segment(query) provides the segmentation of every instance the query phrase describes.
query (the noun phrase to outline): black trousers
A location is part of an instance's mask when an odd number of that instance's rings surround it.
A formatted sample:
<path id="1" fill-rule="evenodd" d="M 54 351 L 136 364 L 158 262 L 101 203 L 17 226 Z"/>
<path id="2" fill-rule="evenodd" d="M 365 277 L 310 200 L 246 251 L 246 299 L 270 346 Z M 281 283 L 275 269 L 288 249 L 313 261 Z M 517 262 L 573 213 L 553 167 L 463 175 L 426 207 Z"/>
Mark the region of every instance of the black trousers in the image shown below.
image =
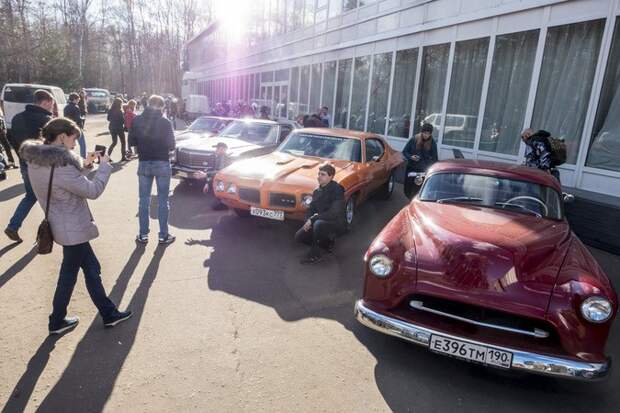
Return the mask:
<path id="1" fill-rule="evenodd" d="M 295 241 L 306 244 L 311 246 L 311 253 L 315 255 L 320 255 L 320 248 L 329 246 L 342 231 L 342 226 L 332 221 L 320 220 L 315 220 L 311 229 L 305 231 L 303 227 L 298 230 L 295 235 Z"/>
<path id="2" fill-rule="evenodd" d="M 112 143 L 109 148 L 108 151 L 108 155 L 110 156 L 118 141 L 120 139 L 122 155 L 121 158 L 125 158 L 126 156 L 126 142 L 125 135 L 124 131 L 120 130 L 122 131 L 110 131 L 112 139 Z"/>
<path id="3" fill-rule="evenodd" d="M 108 320 L 117 310 L 117 308 L 108 297 L 102 284 L 100 275 L 101 271 L 101 267 L 89 242 L 87 242 L 85 243 L 72 246 L 63 246 L 63 259 L 60 270 L 59 278 L 53 300 L 53 311 L 49 318 L 49 327 L 52 329 L 59 325 L 66 316 L 67 312 L 67 307 L 70 301 L 80 267 L 84 274 L 87 290 L 92 300 L 104 321 Z"/>
<path id="4" fill-rule="evenodd" d="M 9 141 L 7 136 L 5 132 L 0 131 L 0 143 L 4 149 L 7 158 L 9 163 L 15 163 L 14 156 L 13 158 L 12 151 L 12 146 Z"/>

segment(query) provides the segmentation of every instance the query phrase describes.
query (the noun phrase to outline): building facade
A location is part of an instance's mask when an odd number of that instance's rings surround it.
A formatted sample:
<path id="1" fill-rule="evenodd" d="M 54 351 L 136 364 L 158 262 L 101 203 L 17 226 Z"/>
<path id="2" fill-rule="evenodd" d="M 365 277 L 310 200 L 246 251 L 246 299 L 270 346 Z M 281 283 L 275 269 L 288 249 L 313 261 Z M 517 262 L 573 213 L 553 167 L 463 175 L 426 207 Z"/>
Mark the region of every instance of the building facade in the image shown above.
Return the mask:
<path id="1" fill-rule="evenodd" d="M 211 103 L 244 100 L 269 105 L 274 116 L 293 118 L 301 114 L 315 113 L 320 106 L 328 106 L 334 127 L 371 131 L 386 136 L 394 148 L 401 149 L 424 122 L 433 124 L 441 159 L 452 158 L 458 149 L 465 157 L 519 163 L 523 161 L 525 148 L 518 137 L 524 128 L 544 129 L 566 141 L 569 161 L 559 168 L 563 185 L 620 197 L 620 0 L 265 0 L 254 3 L 251 31 L 233 41 L 223 23 L 215 24 L 187 44 L 184 93 L 207 95 Z"/>

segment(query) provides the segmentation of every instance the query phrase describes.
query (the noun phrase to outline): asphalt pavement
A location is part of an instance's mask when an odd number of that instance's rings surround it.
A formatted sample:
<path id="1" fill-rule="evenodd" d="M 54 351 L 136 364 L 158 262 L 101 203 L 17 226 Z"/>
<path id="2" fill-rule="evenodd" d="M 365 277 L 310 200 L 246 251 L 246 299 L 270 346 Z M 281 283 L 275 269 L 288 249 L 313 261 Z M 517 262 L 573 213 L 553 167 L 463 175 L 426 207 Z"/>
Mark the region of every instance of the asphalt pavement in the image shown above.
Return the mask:
<path id="1" fill-rule="evenodd" d="M 145 246 L 136 246 L 138 193 L 135 161 L 117 165 L 103 196 L 89 203 L 102 235 L 92 243 L 102 265 L 104 285 L 114 301 L 134 312 L 134 318 L 112 329 L 104 329 L 80 277 L 68 312 L 81 318 L 78 328 L 59 338 L 47 337 L 47 322 L 61 258 L 62 249 L 55 245 L 52 255 L 37 256 L 33 247 L 36 229 L 44 213 L 36 205 L 21 230 L 23 244 L 12 244 L 0 236 L 0 405 L 4 412 L 30 411 L 55 412 L 283 411 L 514 412 L 613 412 L 620 406 L 620 374 L 614 370 L 605 382 L 583 383 L 498 371 L 432 354 L 427 350 L 364 328 L 353 319 L 353 305 L 363 289 L 363 253 L 376 234 L 407 203 L 400 186 L 390 201 L 371 200 L 359 209 L 355 229 L 339 240 L 334 254 L 319 264 L 305 267 L 297 263 L 307 250 L 292 241 L 298 223 L 236 217 L 231 211 L 212 211 L 213 197 L 202 195 L 201 188 L 172 182 L 170 226 L 178 241 L 164 248 L 157 245 L 156 199 L 152 201 L 151 241 Z M 11 170 L 7 181 L 0 182 L 0 226 L 4 228 L 24 192 L 18 171 Z M 90 150 L 96 144 L 111 145 L 103 114 L 88 118 L 86 136 Z M 593 253 L 618 287 L 620 279 L 620 257 L 593 249 Z M 620 358 L 620 321 L 616 322 L 608 346 L 611 357 Z M 112 158 L 120 159 L 120 144 Z"/>

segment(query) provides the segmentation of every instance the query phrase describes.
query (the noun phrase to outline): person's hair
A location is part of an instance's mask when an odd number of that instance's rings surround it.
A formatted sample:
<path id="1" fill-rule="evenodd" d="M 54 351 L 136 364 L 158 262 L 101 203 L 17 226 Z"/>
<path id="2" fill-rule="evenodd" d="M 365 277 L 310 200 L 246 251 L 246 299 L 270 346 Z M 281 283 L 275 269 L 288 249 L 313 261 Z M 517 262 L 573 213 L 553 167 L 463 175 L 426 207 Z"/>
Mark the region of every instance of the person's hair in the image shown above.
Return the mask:
<path id="1" fill-rule="evenodd" d="M 52 95 L 47 91 L 45 90 L 39 89 L 34 92 L 34 103 L 38 105 L 39 104 L 48 101 L 54 101 L 54 99 Z"/>
<path id="2" fill-rule="evenodd" d="M 327 106 L 324 106 L 321 108 L 327 111 L 329 110 Z"/>
<path id="3" fill-rule="evenodd" d="M 334 166 L 328 163 L 324 163 L 319 167 L 319 171 L 321 171 L 325 172 L 331 177 L 333 177 L 334 176 L 336 172 Z"/>
<path id="4" fill-rule="evenodd" d="M 226 143 L 222 142 L 218 142 L 216 146 L 216 148 L 226 148 L 227 150 L 228 146 Z"/>
<path id="5" fill-rule="evenodd" d="M 137 104 L 137 102 L 133 99 L 131 99 L 127 104 L 127 105 L 130 109 L 134 110 Z"/>
<path id="6" fill-rule="evenodd" d="M 433 133 L 433 127 L 432 125 L 428 123 L 424 123 L 422 126 L 420 131 L 422 132 Z"/>
<path id="7" fill-rule="evenodd" d="M 41 132 L 41 136 L 45 144 L 50 144 L 60 135 L 64 133 L 68 136 L 75 135 L 79 136 L 81 132 L 77 124 L 70 119 L 61 117 L 59 118 L 55 118 L 51 120 L 43 127 Z"/>
<path id="8" fill-rule="evenodd" d="M 428 140 L 424 140 L 421 135 L 421 134 L 417 135 L 416 135 L 415 139 L 416 149 L 419 150 L 423 149 L 427 151 L 431 149 L 432 147 L 432 135 Z"/>
<path id="9" fill-rule="evenodd" d="M 69 94 L 69 100 L 71 101 L 75 100 L 79 100 L 80 98 L 79 94 L 78 94 L 74 92 L 73 92 Z"/>
<path id="10" fill-rule="evenodd" d="M 115 98 L 110 109 L 110 111 L 121 111 L 122 105 L 122 100 L 119 98 Z"/>
<path id="11" fill-rule="evenodd" d="M 148 106 L 157 109 L 161 109 L 165 107 L 165 102 L 163 98 L 161 96 L 157 95 L 153 95 L 149 97 L 148 102 Z"/>
<path id="12" fill-rule="evenodd" d="M 123 112 L 127 111 L 128 107 L 128 106 L 127 104 L 123 104 L 122 107 Z"/>

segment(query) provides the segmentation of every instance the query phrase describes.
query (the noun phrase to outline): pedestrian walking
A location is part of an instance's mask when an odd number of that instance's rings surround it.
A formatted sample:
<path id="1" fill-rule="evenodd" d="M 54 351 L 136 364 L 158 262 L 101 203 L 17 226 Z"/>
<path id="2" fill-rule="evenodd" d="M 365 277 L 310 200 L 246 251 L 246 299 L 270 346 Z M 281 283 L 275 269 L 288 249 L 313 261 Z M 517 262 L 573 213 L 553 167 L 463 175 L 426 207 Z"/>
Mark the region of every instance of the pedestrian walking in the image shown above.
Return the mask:
<path id="1" fill-rule="evenodd" d="M 88 113 L 88 107 L 87 96 L 86 92 L 83 88 L 79 93 L 80 98 L 78 102 L 78 107 L 79 107 L 82 119 L 82 133 L 85 126 L 86 116 Z"/>
<path id="2" fill-rule="evenodd" d="M 92 300 L 101 315 L 105 327 L 112 327 L 132 316 L 131 311 L 119 311 L 114 303 L 107 296 L 101 281 L 101 266 L 89 242 L 98 237 L 99 233 L 87 203 L 87 199 L 96 199 L 104 192 L 112 170 L 108 156 L 89 153 L 84 160 L 73 152 L 81 132 L 76 123 L 66 118 L 60 118 L 49 121 L 42 130 L 43 142 L 39 139 L 25 141 L 20 150 L 21 157 L 29 164 L 32 187 L 41 207 L 48 210 L 48 219 L 55 242 L 63 247 L 63 258 L 53 301 L 53 308 L 48 324 L 50 334 L 60 334 L 75 327 L 79 321 L 78 317 L 67 317 L 67 309 L 77 278 L 79 270 L 83 271 L 87 289 Z M 88 178 L 84 172 L 92 168 L 97 157 L 100 164 L 92 179 Z"/>
<path id="3" fill-rule="evenodd" d="M 415 194 L 417 186 L 415 182 L 415 177 L 416 173 L 424 173 L 433 164 L 438 161 L 437 145 L 432 135 L 433 131 L 433 125 L 426 123 L 421 126 L 421 131 L 408 141 L 402 152 L 406 162 L 406 169 L 404 187 L 404 193 L 409 199 Z"/>
<path id="4" fill-rule="evenodd" d="M 54 99 L 50 93 L 44 90 L 36 90 L 34 94 L 34 104 L 28 104 L 23 112 L 19 113 L 13 117 L 11 132 L 14 146 L 18 151 L 18 155 L 20 162 L 20 172 L 24 183 L 25 195 L 18 205 L 5 230 L 5 234 L 12 240 L 16 242 L 23 242 L 18 232 L 23 222 L 34 205 L 37 200 L 30 183 L 27 163 L 19 154 L 19 149 L 26 140 L 39 138 L 43 127 L 52 117 L 52 112 L 55 103 Z"/>
<path id="5" fill-rule="evenodd" d="M 124 122 L 125 132 L 129 132 L 136 116 L 136 108 L 137 104 L 136 100 L 131 99 L 127 104 L 124 110 Z M 129 158 L 133 157 L 135 152 L 130 145 L 127 152 L 127 157 Z"/>
<path id="6" fill-rule="evenodd" d="M 135 240 L 140 243 L 147 243 L 149 230 L 149 210 L 153 180 L 156 181 L 158 203 L 159 239 L 159 244 L 170 244 L 176 239 L 168 231 L 169 203 L 168 196 L 172 171 L 169 159 L 169 152 L 175 149 L 175 139 L 171 123 L 162 114 L 165 104 L 164 99 L 160 96 L 154 95 L 149 98 L 147 107 L 143 113 L 135 118 L 129 132 L 129 145 L 137 147 L 139 160 L 138 170 L 139 184 L 139 232 Z"/>
<path id="7" fill-rule="evenodd" d="M 76 123 L 80 129 L 80 136 L 78 140 L 80 147 L 80 155 L 82 158 L 86 158 L 86 146 L 85 139 L 84 135 L 82 131 L 84 125 L 83 122 L 82 113 L 79 107 L 80 96 L 76 93 L 72 93 L 69 95 L 69 99 L 68 104 L 64 107 L 63 115 L 64 117 L 70 119 Z"/>
<path id="8" fill-rule="evenodd" d="M 16 167 L 15 164 L 15 160 L 12 153 L 12 146 L 8 138 L 8 134 L 2 109 L 0 106 L 0 144 L 4 150 L 6 158 L 6 168 L 9 169 Z"/>
<path id="9" fill-rule="evenodd" d="M 126 154 L 126 144 L 124 128 L 124 115 L 122 109 L 123 101 L 119 98 L 115 98 L 111 107 L 108 112 L 107 117 L 109 124 L 109 129 L 112 139 L 112 143 L 108 150 L 108 155 L 110 157 L 119 139 L 121 144 L 121 161 L 127 161 Z"/>

